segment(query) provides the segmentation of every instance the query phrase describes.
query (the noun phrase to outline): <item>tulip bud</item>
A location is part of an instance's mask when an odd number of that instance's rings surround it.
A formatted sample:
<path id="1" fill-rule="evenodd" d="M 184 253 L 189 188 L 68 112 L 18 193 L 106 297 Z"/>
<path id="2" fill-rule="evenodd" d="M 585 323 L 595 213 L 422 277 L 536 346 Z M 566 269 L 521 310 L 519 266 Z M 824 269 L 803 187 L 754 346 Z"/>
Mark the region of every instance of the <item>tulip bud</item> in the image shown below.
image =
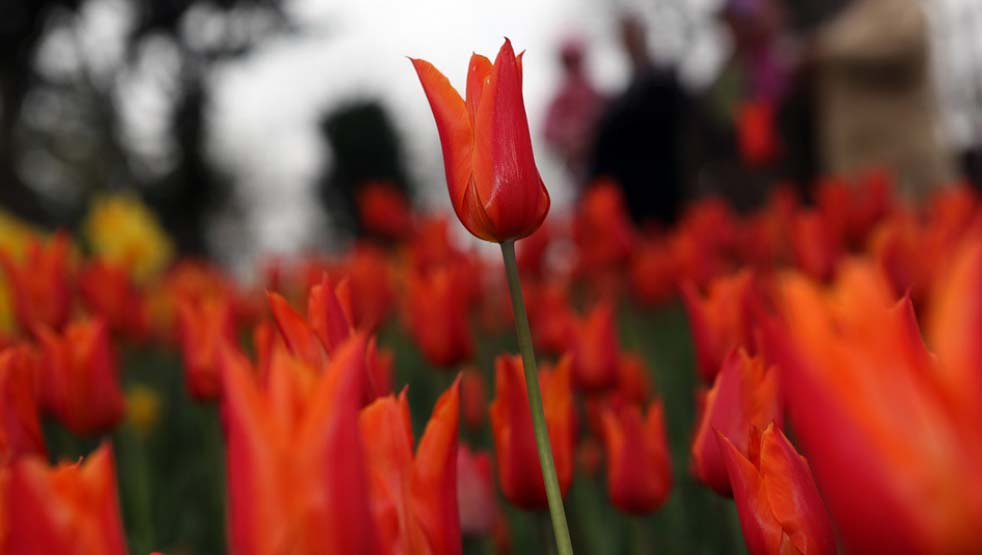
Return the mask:
<path id="1" fill-rule="evenodd" d="M 521 56 L 516 58 L 510 41 L 506 39 L 493 64 L 482 55 L 472 55 L 467 78 L 466 100 L 452 87 L 447 78 L 428 62 L 416 58 L 412 61 L 434 114 L 442 146 L 448 187 L 453 207 L 462 224 L 474 235 L 487 241 L 500 242 L 526 237 L 539 228 L 549 209 L 550 199 L 535 164 L 522 93 Z"/>
<path id="2" fill-rule="evenodd" d="M 633 514 L 644 514 L 655 510 L 665 502 L 672 486 L 672 475 L 671 460 L 667 445 L 662 402 L 657 400 L 650 405 L 645 416 L 636 405 L 622 405 L 616 408 L 608 408 L 603 417 L 605 446 L 607 457 L 607 481 L 610 498 L 613 504 L 621 510 Z"/>
<path id="3" fill-rule="evenodd" d="M 16 346 L 0 351 L 0 467 L 26 454 L 35 454 L 46 456 L 45 446 L 39 420 L 36 394 L 40 370 L 37 357 L 30 347 L 24 346 Z"/>

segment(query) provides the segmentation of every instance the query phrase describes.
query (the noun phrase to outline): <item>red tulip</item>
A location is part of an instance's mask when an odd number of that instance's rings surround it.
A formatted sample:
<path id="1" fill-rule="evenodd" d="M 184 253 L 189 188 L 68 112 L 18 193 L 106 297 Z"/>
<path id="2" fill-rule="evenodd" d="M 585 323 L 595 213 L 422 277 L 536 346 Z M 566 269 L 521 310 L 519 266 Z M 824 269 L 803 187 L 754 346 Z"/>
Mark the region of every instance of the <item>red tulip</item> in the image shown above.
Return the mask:
<path id="1" fill-rule="evenodd" d="M 569 345 L 576 323 L 576 316 L 571 307 L 567 285 L 551 280 L 543 283 L 529 282 L 525 285 L 526 299 L 535 347 L 539 351 L 555 355 L 563 354 Z"/>
<path id="2" fill-rule="evenodd" d="M 721 433 L 743 456 L 749 456 L 748 451 L 752 438 L 773 422 L 781 424 L 781 407 L 778 395 L 777 374 L 775 369 L 766 367 L 764 360 L 759 357 L 750 357 L 743 349 L 732 351 L 724 361 L 711 389 L 704 393 L 700 403 L 700 414 L 691 449 L 693 471 L 696 477 L 721 495 L 731 496 L 730 482 L 716 436 Z"/>
<path id="3" fill-rule="evenodd" d="M 775 112 L 773 104 L 765 100 L 754 100 L 746 102 L 740 106 L 737 115 L 737 127 L 740 151 L 744 164 L 753 167 L 765 166 L 775 160 L 780 150 L 779 138 L 775 126 Z"/>
<path id="4" fill-rule="evenodd" d="M 607 457 L 607 483 L 611 501 L 620 510 L 634 514 L 643 514 L 653 511 L 663 504 L 667 498 L 672 485 L 672 471 L 670 454 L 668 450 L 662 404 L 660 400 L 651 404 L 643 416 L 639 406 L 627 404 L 616 408 L 608 407 L 603 416 L 603 435 Z"/>
<path id="5" fill-rule="evenodd" d="M 596 304 L 585 318 L 576 323 L 567 348 L 572 357 L 574 379 L 578 388 L 590 392 L 603 391 L 617 384 L 619 369 L 619 346 L 615 322 L 614 307 L 608 302 L 603 301 Z"/>
<path id="6" fill-rule="evenodd" d="M 436 268 L 425 275 L 415 274 L 408 277 L 407 292 L 409 330 L 426 359 L 436 367 L 449 368 L 471 359 L 474 353 L 472 334 L 468 320 L 468 304 L 465 298 L 467 277 L 455 266 Z"/>
<path id="7" fill-rule="evenodd" d="M 516 356 L 500 356 L 495 360 L 496 380 L 496 396 L 491 405 L 490 411 L 498 478 L 504 494 L 509 501 L 524 509 L 541 509 L 547 507 L 547 499 L 538 459 L 521 359 Z M 571 361 L 565 357 L 554 370 L 540 369 L 539 374 L 546 422 L 560 488 L 563 496 L 571 483 L 573 475 L 574 411 L 571 383 Z"/>
<path id="8" fill-rule="evenodd" d="M 793 257 L 797 266 L 807 274 L 817 279 L 829 279 L 835 271 L 842 251 L 841 236 L 836 229 L 837 224 L 818 211 L 812 210 L 805 210 L 798 213 L 793 223 L 790 234 Z"/>
<path id="9" fill-rule="evenodd" d="M 579 206 L 573 228 L 574 237 L 579 251 L 578 267 L 585 273 L 595 273 L 622 264 L 631 254 L 635 241 L 635 232 L 626 207 L 620 187 L 610 180 L 602 179 L 589 186 Z"/>
<path id="10" fill-rule="evenodd" d="M 39 328 L 39 339 L 42 351 L 44 407 L 55 415 L 61 423 L 74 433 L 84 435 L 92 435 L 108 431 L 123 418 L 125 410 L 125 402 L 119 383 L 116 355 L 112 347 L 108 331 L 104 323 L 99 318 L 70 323 L 63 333 L 59 335 L 46 328 Z"/>
<path id="11" fill-rule="evenodd" d="M 494 488 L 490 456 L 487 452 L 472 451 L 465 445 L 460 445 L 458 452 L 457 466 L 458 488 L 458 502 L 461 531 L 466 536 L 493 536 L 497 522 L 497 512 L 496 493 Z"/>
<path id="12" fill-rule="evenodd" d="M 648 401 L 651 392 L 650 371 L 642 358 L 636 354 L 628 353 L 622 353 L 619 358 L 618 373 L 618 381 L 616 394 L 625 401 L 639 405 L 643 405 Z"/>
<path id="13" fill-rule="evenodd" d="M 549 210 L 550 198 L 535 165 L 522 93 L 521 57 L 516 58 L 510 41 L 506 39 L 493 64 L 482 55 L 472 54 L 467 79 L 466 100 L 454 89 L 445 76 L 429 63 L 418 59 L 412 61 L 433 111 L 441 141 L 449 192 L 454 209 L 461 222 L 472 234 L 487 241 L 500 242 L 526 237 L 539 228 Z"/>
<path id="14" fill-rule="evenodd" d="M 656 305 L 674 299 L 677 290 L 676 281 L 678 277 L 676 260 L 670 247 L 665 241 L 657 241 L 647 240 L 639 243 L 631 259 L 628 276 L 632 291 L 636 299 L 647 305 Z"/>
<path id="15" fill-rule="evenodd" d="M 977 276 L 977 250 L 952 264 L 953 301 L 940 301 L 940 312 L 930 336 L 937 341 L 938 357 L 931 356 L 924 344 L 909 299 L 896 304 L 888 282 L 869 262 L 845 262 L 830 291 L 798 274 L 787 275 L 782 282 L 780 308 L 784 323 L 766 323 L 766 356 L 780 368 L 782 387 L 796 436 L 813 464 L 816 478 L 844 542 L 852 553 L 974 553 L 982 549 L 978 523 L 982 522 L 982 428 L 978 424 L 981 395 L 978 360 L 970 352 L 976 348 L 978 328 L 970 325 L 980 312 Z"/>
<path id="16" fill-rule="evenodd" d="M 366 449 L 372 509 L 382 541 L 382 553 L 431 554 L 461 554 L 461 531 L 458 509 L 457 470 L 458 448 L 459 389 L 456 381 L 439 399 L 414 455 L 412 431 L 409 408 L 405 389 L 398 397 L 390 396 L 379 398 L 361 412 L 360 427 Z"/>
<path id="17" fill-rule="evenodd" d="M 63 463 L 51 468 L 43 458 L 35 455 L 24 457 L 12 465 L 6 489 L 5 510 L 7 514 L 8 535 L 6 554 L 11 555 L 124 555 L 127 551 L 117 497 L 115 472 L 112 449 L 108 443 L 104 443 L 83 462 Z"/>
<path id="18" fill-rule="evenodd" d="M 180 301 L 178 308 L 178 328 L 185 373 L 185 384 L 192 397 L 198 400 L 216 400 L 220 392 L 220 355 L 225 345 L 234 345 L 237 339 L 234 314 L 228 301 L 222 297 L 215 297 L 198 300 L 184 299 Z"/>
<path id="19" fill-rule="evenodd" d="M 687 281 L 682 288 L 683 298 L 695 347 L 696 361 L 700 376 L 707 382 L 713 381 L 725 357 L 733 348 L 742 347 L 749 349 L 753 348 L 752 317 L 755 299 L 753 274 L 748 269 L 729 276 L 717 278 L 710 284 L 706 297 L 701 297 L 694 285 Z"/>
<path id="20" fill-rule="evenodd" d="M 38 416 L 37 395 L 37 385 L 39 378 L 39 369 L 37 357 L 29 347 L 18 346 L 0 350 L 0 467 L 26 454 L 36 454 L 46 456 L 45 446 Z"/>
<path id="21" fill-rule="evenodd" d="M 758 440 L 759 446 L 752 449 L 749 457 L 740 451 L 722 433 L 717 436 L 720 450 L 727 467 L 739 518 L 748 550 L 753 555 L 832 555 L 836 553 L 835 539 L 825 508 L 806 459 L 798 454 L 781 431 L 773 426 L 768 426 Z M 869 551 L 887 553 L 892 551 Z"/>
<path id="22" fill-rule="evenodd" d="M 58 231 L 46 245 L 42 245 L 38 240 L 32 240 L 28 245 L 24 260 L 16 261 L 5 251 L 0 251 L 0 263 L 6 273 L 12 293 L 15 313 L 22 328 L 33 332 L 39 326 L 45 326 L 59 331 L 68 320 L 71 306 L 70 250 L 71 246 L 69 235 Z"/>
<path id="23" fill-rule="evenodd" d="M 318 373 L 301 359 L 290 356 L 283 349 L 275 349 L 264 388 L 251 376 L 247 361 L 229 349 L 224 350 L 222 370 L 223 385 L 222 410 L 226 441 L 229 543 L 231 552 L 244 555 L 278 555 L 284 553 L 378 553 L 361 437 L 358 431 L 358 413 L 364 391 L 366 338 L 358 333 L 338 349 L 327 368 Z"/>
<path id="24" fill-rule="evenodd" d="M 324 274 L 320 283 L 310 288 L 308 296 L 308 321 L 329 354 L 348 338 L 354 330 L 350 280 L 346 277 L 335 284 Z"/>
<path id="25" fill-rule="evenodd" d="M 104 319 L 113 332 L 137 341 L 144 340 L 149 331 L 149 317 L 142 293 L 134 285 L 126 268 L 112 264 L 103 260 L 93 260 L 82 268 L 78 276 L 79 293 L 86 307 L 91 313 Z"/>
<path id="26" fill-rule="evenodd" d="M 359 188 L 356 198 L 360 222 L 365 231 L 385 239 L 400 240 L 407 238 L 412 229 L 412 217 L 410 207 L 405 195 L 390 183 L 380 182 L 368 182 Z"/>
<path id="27" fill-rule="evenodd" d="M 385 252 L 376 247 L 357 243 L 351 250 L 343 262 L 342 274 L 348 277 L 350 285 L 350 312 L 351 324 L 361 330 L 373 331 L 384 322 L 391 312 L 395 297 L 391 281 L 389 263 Z M 322 273 L 317 276 L 319 281 Z"/>
<path id="28" fill-rule="evenodd" d="M 461 372 L 461 399 L 463 419 L 466 426 L 472 430 L 479 431 L 483 426 L 487 418 L 487 396 L 484 378 L 475 367 L 469 367 Z"/>

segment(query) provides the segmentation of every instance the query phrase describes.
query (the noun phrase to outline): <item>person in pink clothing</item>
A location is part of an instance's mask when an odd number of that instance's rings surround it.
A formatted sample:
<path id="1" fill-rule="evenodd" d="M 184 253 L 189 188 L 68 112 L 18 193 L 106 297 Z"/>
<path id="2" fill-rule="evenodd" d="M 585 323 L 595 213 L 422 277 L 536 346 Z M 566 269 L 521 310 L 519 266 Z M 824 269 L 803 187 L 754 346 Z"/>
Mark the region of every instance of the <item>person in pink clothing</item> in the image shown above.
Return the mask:
<path id="1" fill-rule="evenodd" d="M 605 99 L 594 87 L 586 74 L 584 67 L 584 59 L 585 51 L 583 42 L 575 37 L 565 41 L 559 51 L 559 59 L 563 69 L 563 81 L 548 107 L 544 128 L 544 136 L 548 145 L 564 162 L 574 182 L 579 185 L 586 181 L 589 158 L 596 125 L 604 109 Z"/>

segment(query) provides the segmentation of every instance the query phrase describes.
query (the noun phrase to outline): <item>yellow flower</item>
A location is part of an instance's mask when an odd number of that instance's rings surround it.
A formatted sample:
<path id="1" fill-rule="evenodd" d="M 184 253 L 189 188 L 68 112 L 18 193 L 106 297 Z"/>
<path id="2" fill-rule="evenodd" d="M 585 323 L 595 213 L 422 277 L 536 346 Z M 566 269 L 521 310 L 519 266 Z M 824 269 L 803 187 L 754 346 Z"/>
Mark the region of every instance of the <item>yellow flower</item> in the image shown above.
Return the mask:
<path id="1" fill-rule="evenodd" d="M 173 246 L 169 238 L 162 229 L 154 214 L 135 196 L 128 194 L 119 194 L 95 199 L 84 224 L 85 236 L 94 253 L 110 262 L 123 265 L 129 268 L 135 280 L 142 282 L 155 275 L 165 268 L 173 256 Z"/>
<path id="2" fill-rule="evenodd" d="M 161 410 L 161 401 L 156 391 L 145 385 L 138 384 L 131 387 L 126 394 L 127 420 L 140 435 L 147 436 L 152 432 L 159 418 Z"/>
<path id="3" fill-rule="evenodd" d="M 39 231 L 27 223 L 6 211 L 0 210 L 0 249 L 6 252 L 15 259 L 20 259 L 25 252 L 26 246 L 30 239 L 39 236 Z"/>

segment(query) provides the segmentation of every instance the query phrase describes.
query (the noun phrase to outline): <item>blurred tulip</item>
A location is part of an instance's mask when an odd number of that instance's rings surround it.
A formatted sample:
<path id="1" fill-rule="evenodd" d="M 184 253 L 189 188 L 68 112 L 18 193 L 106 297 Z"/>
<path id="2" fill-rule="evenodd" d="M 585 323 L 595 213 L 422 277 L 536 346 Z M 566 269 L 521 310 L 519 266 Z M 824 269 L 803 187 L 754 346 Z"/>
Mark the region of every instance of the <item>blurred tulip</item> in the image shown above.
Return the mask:
<path id="1" fill-rule="evenodd" d="M 742 104 L 737 111 L 736 122 L 739 148 L 742 160 L 747 166 L 754 167 L 765 166 L 773 162 L 780 152 L 780 142 L 775 126 L 775 112 L 773 104 L 765 100 L 751 100 Z"/>
<path id="2" fill-rule="evenodd" d="M 428 62 L 416 58 L 412 61 L 434 114 L 442 145 L 448 187 L 453 207 L 462 224 L 474 235 L 487 241 L 500 242 L 526 237 L 539 228 L 550 208 L 550 199 L 535 164 L 522 92 L 521 57 L 516 58 L 510 41 L 506 39 L 493 64 L 482 55 L 472 54 L 467 79 L 466 100 L 462 98 L 445 77 Z"/>
<path id="3" fill-rule="evenodd" d="M 628 402 L 640 405 L 647 403 L 651 392 L 650 372 L 644 361 L 639 355 L 631 353 L 622 353 L 619 358 L 618 369 L 618 380 L 616 392 L 620 397 Z"/>
<path id="4" fill-rule="evenodd" d="M 493 480 L 490 456 L 487 452 L 472 451 L 465 445 L 459 445 L 457 464 L 458 490 L 458 503 L 462 535 L 468 536 L 492 536 L 495 530 L 498 510 Z"/>
<path id="5" fill-rule="evenodd" d="M 717 374 L 726 355 L 733 349 L 739 347 L 753 349 L 752 315 L 756 299 L 753 273 L 745 269 L 732 275 L 718 278 L 710 283 L 706 296 L 702 297 L 691 281 L 682 285 L 682 295 L 689 321 L 689 325 L 695 347 L 696 360 L 699 374 L 705 382 L 711 382 Z"/>
<path id="6" fill-rule="evenodd" d="M 615 408 L 608 408 L 603 417 L 604 431 L 603 435 L 607 457 L 607 484 L 611 502 L 619 509 L 630 514 L 646 514 L 660 507 L 667 499 L 672 483 L 671 460 L 667 444 L 662 401 L 652 402 L 644 415 L 639 407 L 634 405 L 625 405 Z"/>
<path id="7" fill-rule="evenodd" d="M 533 233 L 516 243 L 516 260 L 520 273 L 525 276 L 542 277 L 544 270 L 546 254 L 553 238 L 552 230 L 546 223 Z"/>
<path id="8" fill-rule="evenodd" d="M 466 288 L 463 284 L 467 277 L 455 267 L 436 268 L 426 275 L 415 274 L 408 277 L 407 285 L 407 295 L 409 331 L 428 362 L 437 367 L 449 369 L 470 359 L 474 353 L 473 339 L 468 318 L 468 305 L 463 297 Z"/>
<path id="9" fill-rule="evenodd" d="M 26 454 L 46 455 L 45 445 L 38 416 L 37 395 L 39 376 L 39 367 L 37 357 L 29 346 L 15 346 L 0 351 L 0 467 Z"/>
<path id="10" fill-rule="evenodd" d="M 409 205 L 405 195 L 391 183 L 381 182 L 369 182 L 360 186 L 356 196 L 359 218 L 362 227 L 369 233 L 385 239 L 399 241 L 407 238 L 412 228 L 412 217 Z"/>
<path id="11" fill-rule="evenodd" d="M 390 314 L 395 297 L 391 281 L 389 263 L 384 251 L 370 245 L 356 244 L 343 262 L 342 273 L 349 278 L 351 324 L 361 330 L 370 332 L 376 330 Z"/>
<path id="12" fill-rule="evenodd" d="M 601 469 L 604 458 L 604 447 L 591 435 L 586 435 L 579 443 L 576 449 L 576 458 L 578 466 L 588 476 L 593 477 L 597 475 Z"/>
<path id="13" fill-rule="evenodd" d="M 185 383 L 188 391 L 193 398 L 200 401 L 213 400 L 218 399 L 220 392 L 220 354 L 224 345 L 232 345 L 236 343 L 236 326 L 233 311 L 227 300 L 221 297 L 215 297 L 199 300 L 183 299 L 179 301 L 178 324 L 180 342 L 185 374 Z"/>
<path id="14" fill-rule="evenodd" d="M 145 206 L 136 196 L 124 194 L 99 198 L 92 205 L 83 227 L 89 246 L 100 257 L 110 262 L 130 269 L 135 280 L 142 282 L 157 274 L 165 268 L 173 255 L 174 247 L 169 238 L 160 226 L 154 213 Z"/>
<path id="15" fill-rule="evenodd" d="M 20 261 L 14 260 L 6 251 L 0 251 L 0 264 L 6 273 L 9 286 L 13 297 L 15 313 L 22 329 L 32 332 L 39 326 L 45 326 L 59 331 L 68 321 L 71 305 L 71 282 L 70 257 L 71 241 L 69 235 L 58 231 L 45 246 L 37 239 L 33 239 L 28 243 L 25 256 Z"/>
<path id="16" fill-rule="evenodd" d="M 781 406 L 778 393 L 777 372 L 775 368 L 767 368 L 762 357 L 751 357 L 742 349 L 734 349 L 725 359 L 711 389 L 703 393 L 699 405 L 699 416 L 691 448 L 692 471 L 697 478 L 721 495 L 728 496 L 732 495 L 727 469 L 716 436 L 720 434 L 729 440 L 736 450 L 744 456 L 749 456 L 748 450 L 752 438 L 773 422 L 780 428 L 782 420 Z"/>
<path id="17" fill-rule="evenodd" d="M 313 368 L 320 368 L 325 360 L 325 348 L 315 331 L 307 321 L 293 309 L 285 298 L 274 292 L 267 292 L 267 299 L 276 325 L 281 337 L 293 355 L 299 358 Z"/>
<path id="18" fill-rule="evenodd" d="M 103 318 L 114 333 L 135 341 L 143 341 L 149 332 L 149 315 L 142 295 L 131 280 L 130 275 L 125 268 L 97 258 L 83 266 L 78 275 L 78 285 L 80 296 L 86 307 L 92 314 Z"/>
<path id="19" fill-rule="evenodd" d="M 39 329 L 39 341 L 42 351 L 44 407 L 56 416 L 63 425 L 78 435 L 94 435 L 108 431 L 123 418 L 125 410 L 124 398 L 120 388 L 116 357 L 105 323 L 98 318 L 70 323 L 63 333 L 59 335 L 46 328 Z"/>
<path id="20" fill-rule="evenodd" d="M 459 385 L 456 381 L 438 400 L 414 456 L 411 418 L 405 389 L 398 397 L 390 396 L 380 398 L 364 409 L 360 416 L 360 427 L 366 450 L 366 459 L 370 483 L 372 512 L 378 524 L 383 553 L 432 554 L 459 555 L 462 551 L 457 479 L 458 449 Z"/>
<path id="21" fill-rule="evenodd" d="M 619 362 L 619 345 L 615 320 L 614 308 L 609 302 L 601 301 L 594 306 L 586 317 L 575 324 L 567 349 L 572 358 L 574 381 L 579 389 L 589 392 L 597 392 L 607 390 L 618 382 Z"/>
<path id="22" fill-rule="evenodd" d="M 525 284 L 526 301 L 528 313 L 536 349 L 544 353 L 559 355 L 565 352 L 572 338 L 576 324 L 576 316 L 572 309 L 567 286 L 562 283 L 550 280 L 542 283 L 532 281 Z"/>
<path id="23" fill-rule="evenodd" d="M 956 354 L 977 346 L 977 336 L 963 342 L 979 328 L 963 328 L 979 313 L 978 296 L 970 290 L 978 284 L 953 287 L 960 306 L 954 310 L 940 308 L 943 332 L 952 336 L 938 342 L 938 358 L 931 356 L 924 344 L 909 299 L 896 303 L 887 281 L 868 261 L 846 262 L 830 291 L 798 274 L 786 275 L 782 283 L 780 306 L 783 323 L 768 321 L 765 336 L 766 356 L 780 368 L 782 386 L 795 433 L 815 469 L 816 479 L 849 553 L 975 553 L 982 549 L 982 481 L 977 470 L 982 466 L 982 428 L 977 424 L 981 400 L 978 358 Z M 973 262 L 958 261 L 952 283 L 972 284 Z M 952 306 L 948 300 L 939 306 Z"/>
<path id="24" fill-rule="evenodd" d="M 145 385 L 138 384 L 129 388 L 126 393 L 126 413 L 128 423 L 143 437 L 149 436 L 156 426 L 159 420 L 161 411 L 161 402 L 160 397 L 154 389 Z"/>
<path id="25" fill-rule="evenodd" d="M 51 468 L 42 457 L 32 456 L 24 457 L 11 466 L 6 495 L 8 533 L 6 553 L 10 555 L 125 555 L 127 548 L 117 498 L 115 468 L 112 449 L 108 443 L 104 443 L 82 462 L 63 463 Z"/>
<path id="26" fill-rule="evenodd" d="M 311 287 L 308 297 L 308 320 L 328 353 L 333 352 L 335 348 L 346 340 L 354 330 L 350 281 L 346 277 L 335 284 L 324 274 L 320 283 Z"/>
<path id="27" fill-rule="evenodd" d="M 265 387 L 260 389 L 242 356 L 226 348 L 222 366 L 223 389 L 222 410 L 226 442 L 229 544 L 231 552 L 243 555 L 278 555 L 284 553 L 380 553 L 370 506 L 369 487 L 361 438 L 358 429 L 358 412 L 364 389 L 366 338 L 358 333 L 339 348 L 324 372 L 312 373 L 302 360 L 286 355 L 283 350 L 274 353 Z"/>
<path id="28" fill-rule="evenodd" d="M 574 238 L 579 250 L 579 266 L 582 271 L 591 273 L 617 266 L 625 262 L 631 253 L 635 242 L 635 232 L 620 187 L 611 180 L 601 179 L 591 185 L 586 191 L 580 203 L 573 227 Z"/>
<path id="29" fill-rule="evenodd" d="M 749 457 L 738 449 L 722 434 L 717 435 L 720 450 L 728 471 L 739 518 L 748 550 L 753 555 L 835 555 L 836 549 L 833 530 L 807 461 L 798 454 L 781 431 L 773 426 L 768 426 L 759 438 L 759 446 L 752 449 Z M 886 553 L 891 551 L 870 551 Z"/>
<path id="30" fill-rule="evenodd" d="M 478 431 L 482 428 L 487 418 L 487 396 L 484 378 L 476 367 L 468 367 L 461 372 L 461 398 L 463 421 L 470 430 Z"/>
<path id="31" fill-rule="evenodd" d="M 834 223 L 828 220 L 822 213 L 812 210 L 802 210 L 797 216 L 790 231 L 793 257 L 798 268 L 814 278 L 824 280 L 830 278 L 835 271 L 842 249 L 841 240 Z"/>
<path id="32" fill-rule="evenodd" d="M 647 240 L 640 243 L 633 254 L 629 270 L 629 279 L 632 291 L 636 299 L 646 305 L 653 305 L 665 302 L 672 299 L 676 293 L 677 266 L 671 250 L 668 245 L 661 241 L 653 241 Z"/>
<path id="33" fill-rule="evenodd" d="M 495 360 L 496 382 L 496 396 L 490 407 L 491 424 L 495 449 L 496 470 L 501 487 L 506 498 L 515 505 L 528 510 L 546 508 L 547 500 L 538 458 L 522 364 L 520 357 L 501 355 Z M 564 357 L 553 370 L 539 369 L 539 380 L 542 391 L 545 416 L 560 489 L 564 496 L 572 481 L 574 466 L 573 454 L 575 421 L 571 377 L 571 360 Z"/>

